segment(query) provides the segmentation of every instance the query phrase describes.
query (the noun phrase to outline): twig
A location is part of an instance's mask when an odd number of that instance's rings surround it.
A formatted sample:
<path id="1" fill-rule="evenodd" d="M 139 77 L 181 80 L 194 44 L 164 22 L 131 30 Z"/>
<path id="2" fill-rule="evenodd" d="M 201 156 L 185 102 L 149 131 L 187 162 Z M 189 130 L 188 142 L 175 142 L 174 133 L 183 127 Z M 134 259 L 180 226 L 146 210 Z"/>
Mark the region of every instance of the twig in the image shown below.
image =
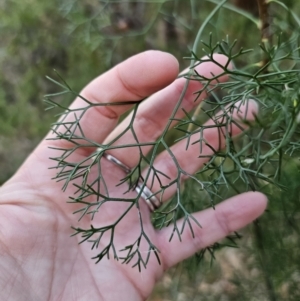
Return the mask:
<path id="1" fill-rule="evenodd" d="M 269 4 L 267 0 L 257 0 L 258 7 L 259 11 L 260 24 L 261 36 L 261 40 L 262 44 L 271 44 L 271 38 L 270 25 L 269 8 Z M 269 58 L 265 55 L 263 59 L 262 66 L 266 66 L 269 61 Z"/>

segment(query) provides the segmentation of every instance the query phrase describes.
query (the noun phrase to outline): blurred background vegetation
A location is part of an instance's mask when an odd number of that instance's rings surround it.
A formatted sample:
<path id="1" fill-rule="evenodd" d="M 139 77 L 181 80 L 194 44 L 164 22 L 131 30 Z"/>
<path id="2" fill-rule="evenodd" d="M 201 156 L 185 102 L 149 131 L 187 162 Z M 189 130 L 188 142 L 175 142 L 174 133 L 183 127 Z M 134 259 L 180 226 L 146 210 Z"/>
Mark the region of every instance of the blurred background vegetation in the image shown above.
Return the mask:
<path id="1" fill-rule="evenodd" d="M 27 0 L 1 0 L 0 5 L 0 121 L 0 186 L 13 174 L 24 159 L 46 133 L 55 119 L 52 111 L 46 112 L 42 99 L 45 94 L 57 92 L 57 87 L 47 80 L 45 76 L 55 77 L 54 68 L 63 77 L 74 90 L 80 91 L 82 87 L 95 77 L 130 56 L 148 49 L 157 49 L 167 51 L 175 55 L 178 59 L 182 69 L 190 63 L 182 58 L 189 56 L 196 34 L 204 19 L 219 1 L 177 0 L 138 1 L 60 0 L 47 1 Z M 267 213 L 259 222 L 261 231 L 257 234 L 257 227 L 250 227 L 242 231 L 242 237 L 238 243 L 239 248 L 222 248 L 222 245 L 215 245 L 220 251 L 216 253 L 217 260 L 212 262 L 208 255 L 199 264 L 199 256 L 190 259 L 168 272 L 157 287 L 150 300 L 216 300 L 271 300 L 300 300 L 300 279 L 299 214 L 300 204 L 299 197 L 300 179 L 297 161 L 289 160 L 283 172 L 283 183 L 287 186 L 288 196 L 281 194 L 271 196 L 270 205 Z M 231 40 L 238 39 L 237 45 L 246 48 L 258 47 L 260 32 L 254 24 L 236 12 L 224 8 L 208 25 L 203 36 L 204 40 L 212 31 L 216 40 L 229 36 Z M 256 18 L 258 13 L 255 0 L 231 0 L 229 4 Z M 296 0 L 282 1 L 300 16 L 300 3 Z M 279 13 L 282 18 L 277 22 L 284 22 L 285 14 L 279 7 L 273 7 L 272 12 L 275 18 Z M 237 61 L 236 64 L 243 66 L 250 62 Z M 288 28 L 287 32 L 299 31 L 299 28 Z M 203 54 L 199 47 L 199 57 Z"/>

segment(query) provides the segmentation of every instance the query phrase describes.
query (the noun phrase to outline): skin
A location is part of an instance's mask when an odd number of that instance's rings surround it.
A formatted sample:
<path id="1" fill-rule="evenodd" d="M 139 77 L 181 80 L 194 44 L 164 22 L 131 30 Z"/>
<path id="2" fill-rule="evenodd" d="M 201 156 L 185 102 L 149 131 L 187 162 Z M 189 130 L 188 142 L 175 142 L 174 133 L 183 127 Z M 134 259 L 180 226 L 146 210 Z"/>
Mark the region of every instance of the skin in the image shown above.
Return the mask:
<path id="1" fill-rule="evenodd" d="M 248 192 L 224 201 L 213 209 L 194 213 L 194 217 L 200 222 L 202 228 L 194 227 L 195 238 L 187 228 L 182 235 L 182 242 L 176 237 L 168 243 L 172 227 L 157 231 L 151 225 L 149 208 L 143 200 L 139 201 L 145 231 L 151 240 L 160 251 L 161 266 L 157 263 L 155 256 L 151 256 L 147 269 L 140 273 L 130 265 L 122 265 L 120 261 L 103 259 L 97 266 L 90 258 L 98 253 L 88 243 L 78 244 L 80 236 L 70 237 L 73 232 L 70 225 L 88 228 L 91 222 L 87 216 L 78 223 L 78 216 L 71 214 L 78 208 L 76 204 L 66 204 L 67 197 L 74 193 L 74 188 L 70 185 L 64 193 L 61 189 L 61 183 L 49 180 L 55 176 L 55 170 L 49 169 L 54 163 L 48 158 L 54 155 L 49 146 L 66 147 L 67 143 L 63 141 L 43 140 L 11 179 L 0 188 L 0 300 L 69 300 L 145 300 L 151 293 L 156 283 L 162 276 L 164 271 L 203 248 L 244 227 L 263 213 L 267 204 L 266 197 L 258 192 Z M 184 85 L 184 79 L 175 80 L 178 73 L 178 63 L 174 57 L 169 54 L 157 51 L 149 51 L 130 58 L 94 80 L 84 88 L 81 94 L 93 102 L 118 102 L 130 100 L 138 100 L 153 95 L 142 103 L 135 124 L 136 133 L 140 140 L 154 141 L 162 131 Z M 131 106 L 112 106 L 89 110 L 81 122 L 81 126 L 90 139 L 103 143 L 111 140 L 127 126 L 128 118 L 117 126 L 119 116 L 128 110 Z M 123 220 L 115 234 L 117 249 L 134 242 L 140 226 L 136 207 L 132 209 Z M 195 172 L 204 163 L 203 159 L 198 159 L 199 149 L 195 147 L 185 150 L 185 143 L 178 143 L 171 148 L 181 167 L 191 173 Z M 102 163 L 102 168 L 111 194 L 123 198 L 124 186 L 115 186 L 125 174 L 121 169 L 104 159 Z M 128 205 L 124 203 L 114 203 L 104 207 L 92 224 L 98 226 L 104 223 L 112 223 Z M 176 170 L 168 153 L 162 153 L 156 158 L 155 165 L 172 179 L 176 176 Z M 111 153 L 130 168 L 138 162 L 137 149 L 115 150 Z M 195 104 L 193 92 L 201 88 L 197 82 L 191 82 L 182 106 L 187 110 L 191 110 L 201 99 Z M 219 142 L 219 134 L 214 130 L 210 130 L 205 133 L 206 139 L 217 148 L 225 145 L 224 141 Z M 208 75 L 220 73 L 220 68 L 210 63 L 199 65 L 198 72 Z M 251 119 L 257 108 L 254 102 L 249 102 L 247 111 L 243 117 Z M 77 162 L 95 150 L 88 149 L 74 154 L 72 159 Z M 115 144 L 130 143 L 134 137 L 127 133 Z M 171 187 L 164 196 L 165 201 L 175 192 L 175 188 Z M 76 98 L 71 107 L 79 107 L 83 105 L 82 100 Z M 220 55 L 215 57 L 221 64 L 226 64 L 226 58 Z M 231 130 L 233 135 L 238 135 L 240 130 L 234 125 Z M 239 111 L 233 113 L 237 119 L 243 113 L 244 107 Z M 142 149 L 145 154 L 151 150 L 148 146 Z M 208 154 L 212 151 L 208 148 L 204 148 L 203 153 Z M 158 183 L 154 182 L 152 191 L 158 189 Z M 134 197 L 137 194 L 133 191 L 129 193 Z M 47 138 L 51 138 L 53 134 L 49 133 Z"/>

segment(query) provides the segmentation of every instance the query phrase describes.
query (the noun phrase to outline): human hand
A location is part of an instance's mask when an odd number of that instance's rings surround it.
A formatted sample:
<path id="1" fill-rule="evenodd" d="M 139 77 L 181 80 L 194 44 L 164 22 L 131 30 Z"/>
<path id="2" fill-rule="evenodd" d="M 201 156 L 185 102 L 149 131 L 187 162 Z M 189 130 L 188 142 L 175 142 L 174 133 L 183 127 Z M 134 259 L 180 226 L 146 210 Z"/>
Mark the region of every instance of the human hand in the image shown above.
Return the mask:
<path id="1" fill-rule="evenodd" d="M 151 293 L 155 284 L 162 275 L 164 271 L 203 248 L 225 237 L 230 233 L 243 227 L 258 217 L 266 208 L 266 197 L 258 192 L 250 192 L 229 199 L 216 206 L 215 210 L 209 209 L 193 214 L 203 228 L 194 227 L 195 238 L 186 228 L 182 235 L 182 243 L 176 239 L 168 241 L 173 228 L 168 227 L 158 231 L 152 227 L 149 208 L 142 198 L 139 202 L 140 211 L 143 217 L 143 228 L 151 240 L 160 251 L 161 266 L 156 262 L 155 255 L 151 257 L 146 270 L 140 271 L 118 261 L 104 258 L 98 266 L 89 258 L 97 254 L 97 250 L 91 250 L 89 244 L 78 244 L 80 237 L 68 238 L 72 232 L 70 225 L 76 226 L 77 222 L 72 212 L 78 209 L 76 204 L 66 204 L 67 196 L 74 194 L 75 188 L 70 185 L 64 193 L 61 189 L 61 184 L 50 180 L 55 176 L 55 170 L 49 169 L 53 163 L 48 157 L 53 157 L 53 151 L 48 147 L 66 147 L 68 143 L 64 140 L 43 140 L 12 178 L 1 187 L 0 196 L 0 255 L 0 265 L 1 269 L 0 292 L 1 300 L 135 300 L 145 300 Z M 91 82 L 81 93 L 86 98 L 93 102 L 118 102 L 141 99 L 153 95 L 140 105 L 135 121 L 135 130 L 140 142 L 154 141 L 164 128 L 183 88 L 184 79 L 175 80 L 178 74 L 178 63 L 170 54 L 154 51 L 150 51 L 132 57 Z M 81 121 L 81 126 L 90 139 L 100 143 L 110 141 L 127 126 L 128 118 L 117 125 L 119 116 L 131 107 L 121 106 L 101 107 L 88 111 Z M 136 207 L 132 207 L 130 211 L 123 219 L 115 235 L 116 246 L 124 247 L 133 241 L 140 226 Z M 179 142 L 171 148 L 182 169 L 192 174 L 204 164 L 204 159 L 197 159 L 200 148 L 192 147 L 185 151 L 185 142 Z M 107 160 L 102 160 L 101 170 L 105 175 L 108 189 L 113 197 L 124 198 L 124 185 L 116 186 L 124 176 L 124 171 Z M 106 204 L 92 222 L 95 227 L 112 222 L 121 215 L 128 203 Z M 136 165 L 137 149 L 112 149 L 111 154 L 129 167 Z M 164 152 L 156 157 L 155 166 L 172 179 L 175 175 L 176 171 L 168 154 Z M 199 89 L 199 82 L 191 82 L 182 105 L 189 112 L 198 102 L 194 102 L 193 92 Z M 225 142 L 215 128 L 204 133 L 211 146 L 224 146 Z M 207 76 L 220 72 L 220 68 L 212 63 L 203 63 L 198 68 L 198 72 Z M 94 151 L 94 148 L 72 154 L 75 163 Z M 255 103 L 249 102 L 247 111 L 246 116 L 250 120 L 257 109 Z M 115 143 L 131 144 L 133 137 L 127 134 Z M 164 193 L 163 202 L 175 193 L 173 186 Z M 71 107 L 82 107 L 83 101 L 78 97 Z M 92 223 L 86 215 L 80 223 L 87 227 Z M 226 58 L 220 55 L 215 57 L 220 64 L 225 64 Z M 240 134 L 240 129 L 232 125 L 232 135 Z M 204 146 L 202 154 L 209 154 L 211 149 Z M 143 153 L 149 152 L 151 147 L 143 147 Z M 156 191 L 158 183 L 154 183 L 151 190 Z M 131 191 L 126 197 L 134 196 L 137 192 Z M 47 138 L 53 137 L 53 133 L 49 133 Z"/>

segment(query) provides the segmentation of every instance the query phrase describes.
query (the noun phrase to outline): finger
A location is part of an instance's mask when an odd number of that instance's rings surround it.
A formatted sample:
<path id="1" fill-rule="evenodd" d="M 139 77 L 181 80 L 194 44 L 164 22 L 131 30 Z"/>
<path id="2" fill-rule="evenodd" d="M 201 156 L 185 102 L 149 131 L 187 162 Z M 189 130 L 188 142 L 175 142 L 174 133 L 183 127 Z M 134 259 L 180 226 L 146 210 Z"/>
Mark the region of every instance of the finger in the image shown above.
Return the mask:
<path id="1" fill-rule="evenodd" d="M 167 87 L 153 95 L 140 105 L 133 124 L 135 137 L 130 130 L 123 134 L 124 129 L 126 129 L 132 120 L 132 113 L 111 133 L 105 141 L 105 143 L 111 141 L 120 136 L 117 141 L 112 145 L 116 146 L 121 145 L 123 146 L 136 144 L 136 138 L 141 143 L 153 143 L 161 135 L 167 124 L 178 101 L 186 83 L 186 79 L 180 78 Z M 184 111 L 190 111 L 202 101 L 207 95 L 204 91 L 196 101 L 195 92 L 203 88 L 202 84 L 198 81 L 189 81 L 188 87 L 181 105 L 174 118 L 180 118 L 184 117 Z M 208 78 L 219 75 L 224 71 L 219 65 L 225 65 L 229 58 L 223 55 L 215 54 L 213 59 L 219 63 L 210 62 L 205 62 L 199 65 L 196 69 L 198 73 Z M 109 153 L 131 168 L 138 164 L 140 156 L 138 147 L 132 147 L 126 149 L 122 148 L 110 150 Z M 142 147 L 143 154 L 146 155 L 152 147 L 152 145 Z M 225 76 L 220 76 L 217 81 L 224 81 L 228 78 Z M 174 121 L 170 127 L 174 126 Z"/>
<path id="2" fill-rule="evenodd" d="M 163 261 L 166 269 L 175 265 L 179 262 L 191 256 L 202 249 L 209 246 L 214 243 L 227 236 L 231 233 L 244 227 L 256 219 L 265 211 L 267 204 L 267 200 L 266 196 L 258 192 L 249 192 L 235 196 L 217 205 L 215 209 L 211 208 L 197 213 L 193 215 L 201 225 L 201 228 L 193 222 L 193 234 L 187 226 L 181 235 L 181 241 L 174 237 L 170 243 L 169 240 L 174 229 L 170 226 L 162 230 L 158 233 L 160 245 L 162 251 Z M 183 221 L 182 219 L 177 222 L 178 229 L 182 229 L 183 225 Z"/>
<path id="3" fill-rule="evenodd" d="M 80 95 L 84 98 L 93 103 L 97 104 L 132 101 L 138 101 L 150 95 L 163 88 L 175 80 L 178 74 L 178 62 L 172 55 L 164 52 L 156 51 L 148 51 L 143 53 L 136 55 L 121 63 L 109 71 L 103 74 L 94 80 L 83 89 Z M 95 106 L 88 109 L 81 117 L 82 112 L 81 108 L 85 108 L 88 104 L 79 96 L 71 106 L 64 121 L 68 128 L 61 126 L 56 130 L 59 132 L 73 131 L 75 126 L 70 127 L 70 124 L 80 117 L 80 132 L 78 127 L 74 132 L 82 137 L 82 133 L 90 140 L 100 142 L 110 133 L 117 124 L 120 115 L 130 109 L 131 105 L 106 106 Z M 47 138 L 51 138 L 56 134 L 50 133 Z M 59 144 L 67 142 L 58 141 Z"/>
<path id="4" fill-rule="evenodd" d="M 154 194 L 160 191 L 162 186 L 167 186 L 178 177 L 182 180 L 186 179 L 188 175 L 192 175 L 199 170 L 214 152 L 224 148 L 226 143 L 227 131 L 233 137 L 241 133 L 246 127 L 242 122 L 243 119 L 253 120 L 255 114 L 257 113 L 258 109 L 257 103 L 253 100 L 249 100 L 246 104 L 237 103 L 231 117 L 236 122 L 232 122 L 225 126 L 218 126 L 215 122 L 220 124 L 225 123 L 223 119 L 214 118 L 214 120 L 210 120 L 204 125 L 202 147 L 201 149 L 199 140 L 200 136 L 199 133 L 192 135 L 188 149 L 186 140 L 182 140 L 171 147 L 170 152 L 166 150 L 159 154 L 155 160 L 153 165 L 156 170 L 160 172 L 159 176 L 159 180 L 151 170 L 150 175 L 148 169 L 144 170 L 142 174 L 144 178 L 147 178 L 147 185 Z M 163 201 L 168 200 L 176 191 L 177 184 L 175 183 L 164 190 L 162 198 Z M 213 127 L 209 128 L 210 125 L 216 125 Z M 178 173 L 182 171 L 181 175 Z"/>

